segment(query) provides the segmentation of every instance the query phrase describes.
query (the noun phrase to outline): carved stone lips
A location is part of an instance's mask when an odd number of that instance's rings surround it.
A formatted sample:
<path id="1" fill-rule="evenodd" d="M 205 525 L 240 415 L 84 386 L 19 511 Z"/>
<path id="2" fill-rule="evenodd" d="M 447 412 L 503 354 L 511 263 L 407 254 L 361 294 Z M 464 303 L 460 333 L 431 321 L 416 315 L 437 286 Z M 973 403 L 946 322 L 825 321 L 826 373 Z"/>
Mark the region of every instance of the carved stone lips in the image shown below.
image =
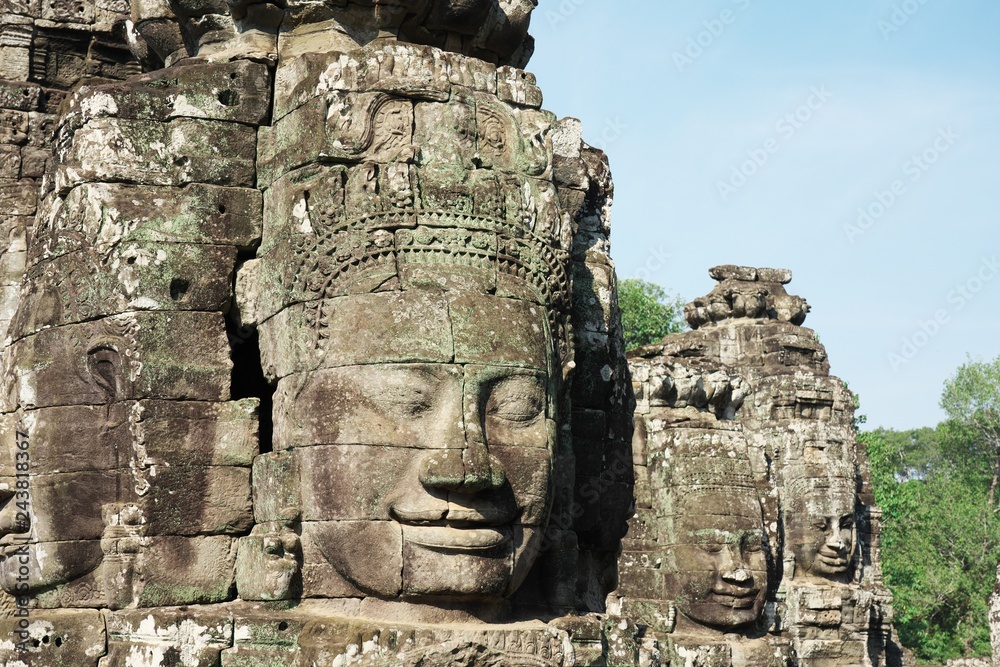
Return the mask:
<path id="1" fill-rule="evenodd" d="M 502 545 L 510 540 L 508 532 L 496 527 L 488 526 L 476 527 L 475 525 L 469 526 L 439 525 L 403 525 L 404 540 L 410 543 L 437 550 L 460 551 L 480 551 L 492 549 Z"/>
<path id="2" fill-rule="evenodd" d="M 736 609 L 745 609 L 753 607 L 756 600 L 759 589 L 728 589 L 724 591 L 712 591 L 712 600 L 718 604 Z"/>
<path id="3" fill-rule="evenodd" d="M 816 555 L 817 560 L 827 567 L 834 568 L 842 568 L 848 566 L 848 561 L 842 554 L 828 550 L 819 550 Z"/>

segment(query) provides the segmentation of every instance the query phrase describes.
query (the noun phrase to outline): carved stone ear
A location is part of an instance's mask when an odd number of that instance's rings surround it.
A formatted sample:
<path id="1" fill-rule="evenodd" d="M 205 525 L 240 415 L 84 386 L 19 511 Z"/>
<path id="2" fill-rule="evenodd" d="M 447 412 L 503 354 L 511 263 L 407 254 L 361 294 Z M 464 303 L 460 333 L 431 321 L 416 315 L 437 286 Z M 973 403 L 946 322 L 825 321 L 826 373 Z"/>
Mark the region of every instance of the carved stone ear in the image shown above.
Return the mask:
<path id="1" fill-rule="evenodd" d="M 119 346 L 109 341 L 98 341 L 91 345 L 87 354 L 87 366 L 91 379 L 99 386 L 106 396 L 108 402 L 113 402 L 125 397 L 125 380 L 127 373 L 122 367 L 122 359 L 118 350 Z"/>

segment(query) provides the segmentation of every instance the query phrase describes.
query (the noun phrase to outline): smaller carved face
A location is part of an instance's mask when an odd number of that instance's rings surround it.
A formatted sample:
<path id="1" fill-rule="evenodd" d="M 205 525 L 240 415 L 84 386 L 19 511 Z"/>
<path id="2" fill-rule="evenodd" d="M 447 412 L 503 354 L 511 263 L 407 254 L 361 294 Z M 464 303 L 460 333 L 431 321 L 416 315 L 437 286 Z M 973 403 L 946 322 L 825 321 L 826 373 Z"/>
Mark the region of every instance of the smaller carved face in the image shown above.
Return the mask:
<path id="1" fill-rule="evenodd" d="M 789 512 L 785 517 L 790 542 L 794 553 L 797 571 L 824 577 L 834 577 L 846 573 L 850 568 L 856 546 L 855 499 L 853 491 L 846 490 L 832 491 L 825 489 L 809 491 L 801 506 L 802 510 Z"/>
<path id="2" fill-rule="evenodd" d="M 739 627 L 755 622 L 762 612 L 767 590 L 767 572 L 762 515 L 759 504 L 750 491 L 742 495 L 738 489 L 731 491 L 689 491 L 678 499 L 679 513 L 674 522 L 676 541 L 674 548 L 676 604 L 680 612 L 697 623 L 722 629 Z"/>

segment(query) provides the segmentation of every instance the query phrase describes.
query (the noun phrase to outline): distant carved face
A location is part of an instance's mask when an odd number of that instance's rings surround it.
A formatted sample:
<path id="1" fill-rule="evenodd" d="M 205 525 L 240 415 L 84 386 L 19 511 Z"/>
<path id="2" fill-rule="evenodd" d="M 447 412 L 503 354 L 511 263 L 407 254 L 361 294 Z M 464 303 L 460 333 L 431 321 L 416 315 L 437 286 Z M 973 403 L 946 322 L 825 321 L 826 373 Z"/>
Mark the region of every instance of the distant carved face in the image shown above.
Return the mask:
<path id="1" fill-rule="evenodd" d="M 797 571 L 824 577 L 834 577 L 845 574 L 850 568 L 856 544 L 855 507 L 855 496 L 852 490 L 827 490 L 813 489 L 795 505 L 802 510 L 786 513 L 788 539 L 794 553 Z"/>
<path id="2" fill-rule="evenodd" d="M 736 490 L 732 492 L 693 491 L 684 493 L 679 499 L 678 515 L 674 522 L 676 541 L 674 548 L 676 604 L 680 612 L 697 623 L 722 629 L 739 627 L 755 622 L 761 614 L 767 593 L 767 573 L 762 516 L 759 503 L 747 493 L 744 497 Z"/>
<path id="3" fill-rule="evenodd" d="M 414 311 L 421 290 L 412 290 L 404 298 L 382 295 L 343 298 L 336 315 L 356 312 L 355 304 L 385 296 L 378 322 L 356 320 L 357 345 L 347 342 L 346 364 L 281 380 L 276 397 L 278 420 L 275 431 L 279 448 L 294 447 L 303 504 L 303 539 L 307 570 L 312 548 L 340 575 L 362 592 L 380 597 L 502 597 L 514 593 L 530 566 L 549 512 L 556 417 L 549 370 L 551 355 L 545 309 L 520 301 L 476 294 L 444 297 L 439 293 Z M 446 305 L 438 324 L 426 329 L 437 308 Z"/>

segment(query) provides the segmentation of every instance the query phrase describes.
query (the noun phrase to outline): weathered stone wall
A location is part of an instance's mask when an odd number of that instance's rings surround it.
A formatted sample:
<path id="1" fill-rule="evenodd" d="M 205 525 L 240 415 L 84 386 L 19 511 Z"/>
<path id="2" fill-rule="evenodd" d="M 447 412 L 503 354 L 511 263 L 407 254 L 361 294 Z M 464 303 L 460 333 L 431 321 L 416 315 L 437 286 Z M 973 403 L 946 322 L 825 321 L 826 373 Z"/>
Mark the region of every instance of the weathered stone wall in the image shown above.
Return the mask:
<path id="1" fill-rule="evenodd" d="M 128 10 L 127 2 L 105 2 L 90 0 L 30 1 L 6 2 L 0 6 L 0 231 L 5 242 L 0 249 L 0 341 L 4 336 L 15 309 L 20 280 L 24 270 L 25 237 L 33 222 L 41 180 L 50 165 L 54 142 L 54 116 L 67 91 L 82 80 L 95 77 L 120 79 L 137 72 L 138 68 L 125 44 L 125 20 Z"/>

